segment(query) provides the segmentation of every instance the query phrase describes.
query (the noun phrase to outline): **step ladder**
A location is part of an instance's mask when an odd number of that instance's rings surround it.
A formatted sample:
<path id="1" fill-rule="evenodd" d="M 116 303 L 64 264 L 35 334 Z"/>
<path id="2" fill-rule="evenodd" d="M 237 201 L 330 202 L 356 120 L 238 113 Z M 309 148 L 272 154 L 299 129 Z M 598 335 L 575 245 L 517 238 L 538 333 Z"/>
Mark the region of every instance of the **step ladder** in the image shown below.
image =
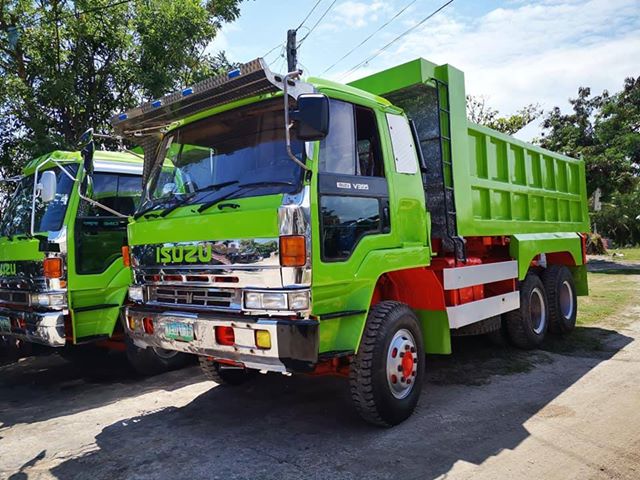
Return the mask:
<path id="1" fill-rule="evenodd" d="M 450 107 L 450 102 L 448 84 L 436 78 L 431 79 L 436 91 L 437 105 L 439 121 L 439 133 L 440 169 L 442 185 L 443 203 L 444 201 L 443 210 L 445 225 L 445 234 L 448 240 L 453 244 L 453 248 L 456 260 L 466 262 L 466 251 L 464 239 L 458 235 L 457 222 L 457 213 L 455 203 L 455 193 L 453 172 L 451 134 Z"/>

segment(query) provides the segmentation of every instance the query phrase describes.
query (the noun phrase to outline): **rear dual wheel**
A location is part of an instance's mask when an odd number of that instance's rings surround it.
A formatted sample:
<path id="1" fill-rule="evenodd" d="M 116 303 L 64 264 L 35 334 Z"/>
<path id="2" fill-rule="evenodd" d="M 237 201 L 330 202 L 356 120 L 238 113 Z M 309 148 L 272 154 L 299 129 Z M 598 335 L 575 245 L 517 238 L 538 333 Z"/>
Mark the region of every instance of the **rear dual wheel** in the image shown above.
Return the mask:
<path id="1" fill-rule="evenodd" d="M 367 422 L 380 426 L 388 427 L 401 423 L 412 414 L 419 400 L 425 373 L 425 359 L 422 334 L 418 320 L 413 312 L 407 305 L 393 301 L 383 301 L 371 308 L 360 347 L 350 367 L 350 384 L 352 400 L 358 412 Z"/>
<path id="2" fill-rule="evenodd" d="M 577 312 L 577 301 L 575 285 L 572 274 L 567 267 L 560 265 L 551 265 L 539 276 L 534 272 L 529 272 L 521 285 L 520 292 L 520 309 L 506 313 L 504 317 L 507 331 L 510 341 L 516 346 L 525 349 L 531 349 L 539 347 L 548 331 L 553 333 L 566 334 L 575 329 Z"/>

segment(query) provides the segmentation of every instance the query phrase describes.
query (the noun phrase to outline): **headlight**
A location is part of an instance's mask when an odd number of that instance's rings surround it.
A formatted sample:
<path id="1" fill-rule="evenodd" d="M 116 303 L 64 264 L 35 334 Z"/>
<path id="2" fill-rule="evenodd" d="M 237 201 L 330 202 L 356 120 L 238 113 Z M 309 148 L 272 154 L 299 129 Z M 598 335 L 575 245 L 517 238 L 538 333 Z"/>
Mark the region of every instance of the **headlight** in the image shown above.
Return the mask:
<path id="1" fill-rule="evenodd" d="M 244 291 L 244 308 L 248 310 L 272 310 L 289 311 L 308 310 L 310 303 L 308 290 L 303 291 L 285 292 L 264 292 Z"/>
<path id="2" fill-rule="evenodd" d="M 128 294 L 130 300 L 136 302 L 143 302 L 144 300 L 143 288 L 144 287 L 135 285 L 129 287 Z"/>
<path id="3" fill-rule="evenodd" d="M 33 305 L 48 307 L 57 306 L 62 306 L 66 304 L 66 295 L 63 293 L 35 293 L 30 295 L 30 303 Z"/>

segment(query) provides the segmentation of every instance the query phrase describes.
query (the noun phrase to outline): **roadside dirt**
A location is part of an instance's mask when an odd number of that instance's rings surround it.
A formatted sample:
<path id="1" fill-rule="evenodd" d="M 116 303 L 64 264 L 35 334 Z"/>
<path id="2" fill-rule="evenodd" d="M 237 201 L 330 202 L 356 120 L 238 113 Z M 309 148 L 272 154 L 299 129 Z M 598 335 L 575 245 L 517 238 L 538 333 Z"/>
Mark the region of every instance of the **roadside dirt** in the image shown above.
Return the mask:
<path id="1" fill-rule="evenodd" d="M 361 423 L 350 405 L 346 381 L 336 378 L 261 376 L 251 385 L 227 389 L 202 380 L 196 367 L 143 380 L 130 373 L 122 357 L 113 356 L 95 369 L 71 364 L 55 355 L 37 356 L 0 367 L 0 479 L 153 479 L 168 478 L 257 479 L 316 478 L 490 479 L 503 478 L 588 479 L 640 479 L 640 337 L 640 298 L 619 317 L 592 327 L 580 327 L 579 334 L 599 337 L 599 348 L 558 352 L 556 348 L 527 353 L 489 346 L 481 339 L 461 339 L 452 357 L 428 357 L 429 374 L 418 409 L 412 418 L 394 429 L 382 430 Z M 630 273 L 640 283 L 640 271 Z"/>

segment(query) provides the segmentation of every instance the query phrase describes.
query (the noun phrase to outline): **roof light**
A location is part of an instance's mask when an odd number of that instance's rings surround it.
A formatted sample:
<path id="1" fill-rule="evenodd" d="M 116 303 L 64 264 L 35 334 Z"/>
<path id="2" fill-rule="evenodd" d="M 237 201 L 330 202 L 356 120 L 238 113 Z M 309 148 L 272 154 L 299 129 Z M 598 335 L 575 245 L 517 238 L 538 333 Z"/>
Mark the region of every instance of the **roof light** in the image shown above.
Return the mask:
<path id="1" fill-rule="evenodd" d="M 123 121 L 127 119 L 128 117 L 129 116 L 125 113 L 123 113 L 118 116 L 119 121 L 120 120 Z"/>
<path id="2" fill-rule="evenodd" d="M 162 106 L 162 101 L 160 100 L 156 100 L 152 102 L 152 107 L 154 108 L 158 108 Z"/>
<path id="3" fill-rule="evenodd" d="M 240 76 L 241 74 L 240 68 L 237 68 L 228 72 L 228 78 L 231 79 L 235 78 Z"/>
<path id="4" fill-rule="evenodd" d="M 190 95 L 193 93 L 193 88 L 189 87 L 190 88 L 187 88 L 182 91 L 182 97 Z"/>

